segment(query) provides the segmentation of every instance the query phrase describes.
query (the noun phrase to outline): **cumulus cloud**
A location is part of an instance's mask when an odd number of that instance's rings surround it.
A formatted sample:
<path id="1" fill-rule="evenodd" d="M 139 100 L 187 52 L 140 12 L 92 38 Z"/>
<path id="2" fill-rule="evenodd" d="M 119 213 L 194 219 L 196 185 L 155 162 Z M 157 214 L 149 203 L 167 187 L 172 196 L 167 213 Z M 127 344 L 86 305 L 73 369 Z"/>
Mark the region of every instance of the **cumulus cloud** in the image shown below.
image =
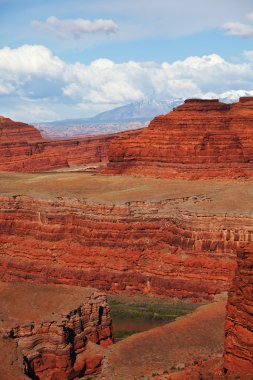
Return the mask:
<path id="1" fill-rule="evenodd" d="M 32 26 L 46 31 L 51 32 L 63 38 L 70 37 L 78 39 L 87 34 L 93 34 L 100 33 L 107 34 L 116 33 L 119 29 L 117 24 L 113 20 L 107 19 L 88 20 L 84 19 L 69 19 L 61 20 L 54 16 L 49 16 L 44 23 L 36 20 L 32 22 Z"/>
<path id="2" fill-rule="evenodd" d="M 223 25 L 223 29 L 225 29 L 227 35 L 238 36 L 244 38 L 249 38 L 253 37 L 253 22 L 252 24 L 248 24 L 239 22 L 228 22 L 224 24 Z M 253 12 L 251 12 L 247 14 L 246 17 L 248 20 L 253 21 Z"/>
<path id="3" fill-rule="evenodd" d="M 0 89 L 1 105 L 6 104 L 4 109 L 8 116 L 15 117 L 15 111 L 12 104 L 19 110 L 19 118 L 21 113 L 21 105 L 24 105 L 23 120 L 34 120 L 35 113 L 31 111 L 29 116 L 29 104 L 35 110 L 39 111 L 40 119 L 50 119 L 50 115 L 57 115 L 57 119 L 89 116 L 101 111 L 134 101 L 150 98 L 160 100 L 175 98 L 200 97 L 226 97 L 229 92 L 234 98 L 252 93 L 253 71 L 252 52 L 245 52 L 248 61 L 241 63 L 232 63 L 215 54 L 200 57 L 195 56 L 173 62 L 164 62 L 160 64 L 153 62 L 140 62 L 130 61 L 123 63 L 116 63 L 107 59 L 98 59 L 86 65 L 81 63 L 68 63 L 55 56 L 46 46 L 35 46 L 25 45 L 16 49 L 4 48 L 0 50 Z"/>

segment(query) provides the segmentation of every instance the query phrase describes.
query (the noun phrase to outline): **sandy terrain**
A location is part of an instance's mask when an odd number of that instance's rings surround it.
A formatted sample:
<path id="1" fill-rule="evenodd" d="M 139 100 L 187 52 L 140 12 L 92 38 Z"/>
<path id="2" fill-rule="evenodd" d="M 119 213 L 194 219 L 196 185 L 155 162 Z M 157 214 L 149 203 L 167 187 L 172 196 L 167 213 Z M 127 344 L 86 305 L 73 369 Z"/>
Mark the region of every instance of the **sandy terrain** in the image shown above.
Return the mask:
<path id="1" fill-rule="evenodd" d="M 129 202 L 134 201 L 159 201 L 164 199 L 181 200 L 180 204 L 180 208 L 195 212 L 201 212 L 215 214 L 222 214 L 226 213 L 236 215 L 253 216 L 253 211 L 252 207 L 253 201 L 253 180 L 241 181 L 230 180 L 222 181 L 207 180 L 201 181 L 175 180 L 148 178 L 140 178 L 132 176 L 104 176 L 85 173 L 41 173 L 37 174 L 9 173 L 0 173 L 0 195 L 25 195 L 37 198 L 53 199 L 59 197 L 75 198 L 97 203 L 107 203 L 112 204 Z"/>
<path id="2" fill-rule="evenodd" d="M 26 322 L 38 322 L 48 320 L 55 320 L 59 315 L 67 313 L 86 301 L 96 290 L 89 288 L 61 285 L 61 286 L 41 284 L 38 285 L 29 283 L 4 283 L 0 282 L 0 303 L 1 307 L 0 312 L 0 332 L 2 327 L 14 326 L 16 324 L 22 324 Z"/>
<path id="3" fill-rule="evenodd" d="M 155 374 L 162 374 L 178 368 L 179 370 L 199 359 L 206 360 L 212 357 L 221 357 L 223 352 L 224 338 L 225 302 L 216 302 L 211 304 L 200 307 L 193 313 L 178 319 L 174 322 L 142 333 L 136 334 L 124 340 L 109 348 L 105 359 L 102 380 L 114 379 L 115 380 L 152 379 Z"/>

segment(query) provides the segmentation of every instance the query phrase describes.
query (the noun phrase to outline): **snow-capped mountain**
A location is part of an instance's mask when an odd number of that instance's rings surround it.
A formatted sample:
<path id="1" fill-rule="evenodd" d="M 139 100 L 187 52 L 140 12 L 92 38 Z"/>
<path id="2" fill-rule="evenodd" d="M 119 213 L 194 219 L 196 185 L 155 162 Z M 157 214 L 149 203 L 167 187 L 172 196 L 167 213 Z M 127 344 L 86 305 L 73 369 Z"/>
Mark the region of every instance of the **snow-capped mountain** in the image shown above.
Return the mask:
<path id="1" fill-rule="evenodd" d="M 135 102 L 122 106 L 100 113 L 93 117 L 87 118 L 61 120 L 49 122 L 39 122 L 34 124 L 41 132 L 44 137 L 59 138 L 66 138 L 71 137 L 97 135 L 101 134 L 114 133 L 126 130 L 141 128 L 145 126 L 151 120 L 156 116 L 160 114 L 165 114 L 171 111 L 175 107 L 183 103 L 184 99 L 173 99 L 160 101 L 154 100 L 146 100 Z M 238 100 L 238 93 L 236 98 L 229 93 L 224 93 L 220 101 L 230 103 Z"/>
<path id="2" fill-rule="evenodd" d="M 137 121 L 146 122 L 152 119 L 157 115 L 161 114 L 165 114 L 171 111 L 173 107 L 175 107 L 184 101 L 181 99 L 175 99 L 177 100 L 166 101 L 146 100 L 138 102 L 131 103 L 127 105 L 115 108 L 111 110 L 103 112 L 90 119 L 90 121 L 101 122 L 126 122 Z"/>
<path id="3" fill-rule="evenodd" d="M 148 122 L 153 119 L 156 115 L 168 113 L 175 107 L 184 102 L 183 99 L 175 99 L 167 101 L 146 100 L 132 103 L 103 112 L 93 117 L 77 119 L 71 119 L 48 122 L 40 122 L 33 124 L 47 137 L 70 137 L 84 135 L 93 135 L 107 133 L 113 133 L 125 130 L 132 129 L 141 128 Z"/>

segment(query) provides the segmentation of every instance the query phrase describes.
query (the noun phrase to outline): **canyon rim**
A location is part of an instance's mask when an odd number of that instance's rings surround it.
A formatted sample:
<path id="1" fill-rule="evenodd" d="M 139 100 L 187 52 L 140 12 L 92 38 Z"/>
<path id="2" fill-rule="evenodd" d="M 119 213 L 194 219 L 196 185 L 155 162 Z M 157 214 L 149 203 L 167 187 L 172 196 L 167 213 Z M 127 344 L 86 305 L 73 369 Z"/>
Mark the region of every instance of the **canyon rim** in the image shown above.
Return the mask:
<path id="1" fill-rule="evenodd" d="M 253 8 L 250 0 L 233 1 L 163 0 L 56 1 L 0 0 L 0 204 L 0 380 L 244 380 L 253 380 L 253 50 Z"/>

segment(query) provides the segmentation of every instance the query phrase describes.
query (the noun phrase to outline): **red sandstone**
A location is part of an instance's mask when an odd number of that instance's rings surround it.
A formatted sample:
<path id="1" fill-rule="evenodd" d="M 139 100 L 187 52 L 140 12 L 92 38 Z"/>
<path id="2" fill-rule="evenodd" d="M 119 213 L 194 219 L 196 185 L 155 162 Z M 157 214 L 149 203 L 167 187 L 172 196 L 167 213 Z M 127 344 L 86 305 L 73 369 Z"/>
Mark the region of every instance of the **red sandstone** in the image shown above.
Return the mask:
<path id="1" fill-rule="evenodd" d="M 110 142 L 118 134 L 63 140 L 47 140 L 42 138 L 39 131 L 30 125 L 13 121 L 7 118 L 0 117 L 0 154 L 1 158 L 0 167 L 0 171 L 10 171 L 33 172 L 53 170 L 61 168 L 68 168 L 74 166 L 78 166 L 93 163 L 100 163 L 107 162 L 108 150 Z M 130 134 L 136 131 L 131 131 Z"/>
<path id="2" fill-rule="evenodd" d="M 138 292 L 183 298 L 212 299 L 215 295 L 228 290 L 235 269 L 235 256 L 234 251 L 242 241 L 249 241 L 252 237 L 252 219 L 247 206 L 247 201 L 251 204 L 250 192 L 245 191 L 242 208 L 238 202 L 236 211 L 234 211 L 234 200 L 242 195 L 241 183 L 236 186 L 232 184 L 215 186 L 212 191 L 209 184 L 183 182 L 174 184 L 167 180 L 157 181 L 148 178 L 145 183 L 154 199 L 140 200 L 140 194 L 135 202 L 137 179 L 123 177 L 123 190 L 118 187 L 113 192 L 113 185 L 119 178 L 74 173 L 68 174 L 10 175 L 2 174 L 0 187 L 3 195 L 0 199 L 0 235 L 2 243 L 0 249 L 0 278 L 4 281 L 25 281 L 45 283 L 60 283 L 94 287 L 118 293 L 123 292 Z M 103 189 L 103 194 L 96 198 L 94 188 Z M 69 190 L 59 190 L 54 194 L 53 187 L 64 187 Z M 116 201 L 122 192 L 126 200 Z M 19 195 L 11 189 L 17 190 L 28 195 Z M 220 198 L 214 201 L 214 194 L 220 194 Z M 131 182 L 134 193 L 131 196 L 131 187 L 127 188 Z M 246 189 L 251 187 L 250 183 L 244 185 Z M 90 185 L 90 191 L 85 190 Z M 226 200 L 231 198 L 231 204 Z"/>
<path id="3" fill-rule="evenodd" d="M 69 140 L 45 140 L 35 128 L 26 124 L 13 122 L 9 119 L 1 118 L 0 123 L 0 151 L 2 159 L 0 165 L 0 170 L 11 171 L 41 171 L 50 170 L 94 163 L 109 163 L 105 173 L 129 173 L 169 178 L 208 178 L 227 177 L 232 178 L 249 177 L 253 176 L 253 132 L 252 128 L 253 116 L 253 98 L 246 97 L 240 99 L 240 103 L 228 104 L 213 100 L 188 99 L 185 103 L 166 115 L 158 116 L 150 123 L 149 127 L 134 131 L 123 132 L 116 134 Z"/>
<path id="4" fill-rule="evenodd" d="M 253 98 L 241 98 L 240 103 L 228 104 L 213 100 L 201 100 L 197 99 L 187 100 L 181 105 L 166 115 L 156 117 L 149 125 L 134 136 L 120 136 L 112 141 L 109 151 L 109 163 L 105 173 L 136 174 L 168 178 L 188 178 L 195 179 L 199 178 L 236 177 L 251 177 L 253 173 Z"/>
<path id="5" fill-rule="evenodd" d="M 236 376 L 244 380 L 251 380 L 253 377 L 253 269 L 253 242 L 239 249 L 237 256 L 237 268 L 232 288 L 229 294 L 227 309 L 227 316 L 225 328 L 225 346 L 224 365 L 227 378 L 235 378 Z"/>
<path id="6" fill-rule="evenodd" d="M 11 370 L 11 363 L 10 359 L 5 360 L 6 369 L 2 367 L 3 363 L 0 363 L 0 379 L 3 372 L 9 370 L 9 377 L 2 380 L 14 380 L 15 372 L 20 373 L 20 378 L 23 372 L 31 378 L 43 380 L 50 379 L 68 380 L 99 372 L 104 354 L 104 348 L 112 344 L 110 311 L 105 294 L 92 289 L 62 286 L 39 285 L 29 284 L 0 284 L 1 319 L 0 324 L 0 348 L 4 348 L 4 340 L 8 349 L 11 341 L 17 346 L 12 349 L 18 365 Z M 20 369 L 23 361 L 23 371 Z"/>
<path id="7" fill-rule="evenodd" d="M 91 284 L 112 291 L 139 291 L 179 297 L 211 298 L 216 294 L 228 289 L 235 265 L 235 254 L 242 241 L 251 241 L 252 218 L 241 214 L 227 215 L 221 213 L 209 215 L 187 210 L 181 210 L 173 199 L 174 214 L 171 205 L 171 200 L 152 202 L 130 202 L 123 205 L 94 203 L 72 199 L 43 200 L 14 194 L 1 197 L 1 238 L 0 257 L 1 263 L 0 274 L 3 281 L 23 281 L 48 282 L 86 285 Z M 60 141 L 43 140 L 33 127 L 0 118 L 0 151 L 2 155 L 1 170 L 33 171 L 54 169 L 93 162 L 108 162 L 107 173 L 129 173 L 170 178 L 251 177 L 253 173 L 253 98 L 242 98 L 239 103 L 229 105 L 215 101 L 189 100 L 169 114 L 155 118 L 148 128 L 133 133 L 128 132 L 123 135 Z M 240 375 L 244 379 L 250 379 L 253 371 L 252 354 L 252 245 L 238 253 L 238 267 L 232 290 L 229 296 L 225 346 L 224 366 L 227 379 Z M 92 357 L 87 367 L 94 367 L 96 360 Z M 51 363 L 52 356 L 45 354 L 45 362 Z M 37 362 L 31 360 L 33 367 L 37 368 Z M 81 368 L 77 362 L 77 372 Z"/>

